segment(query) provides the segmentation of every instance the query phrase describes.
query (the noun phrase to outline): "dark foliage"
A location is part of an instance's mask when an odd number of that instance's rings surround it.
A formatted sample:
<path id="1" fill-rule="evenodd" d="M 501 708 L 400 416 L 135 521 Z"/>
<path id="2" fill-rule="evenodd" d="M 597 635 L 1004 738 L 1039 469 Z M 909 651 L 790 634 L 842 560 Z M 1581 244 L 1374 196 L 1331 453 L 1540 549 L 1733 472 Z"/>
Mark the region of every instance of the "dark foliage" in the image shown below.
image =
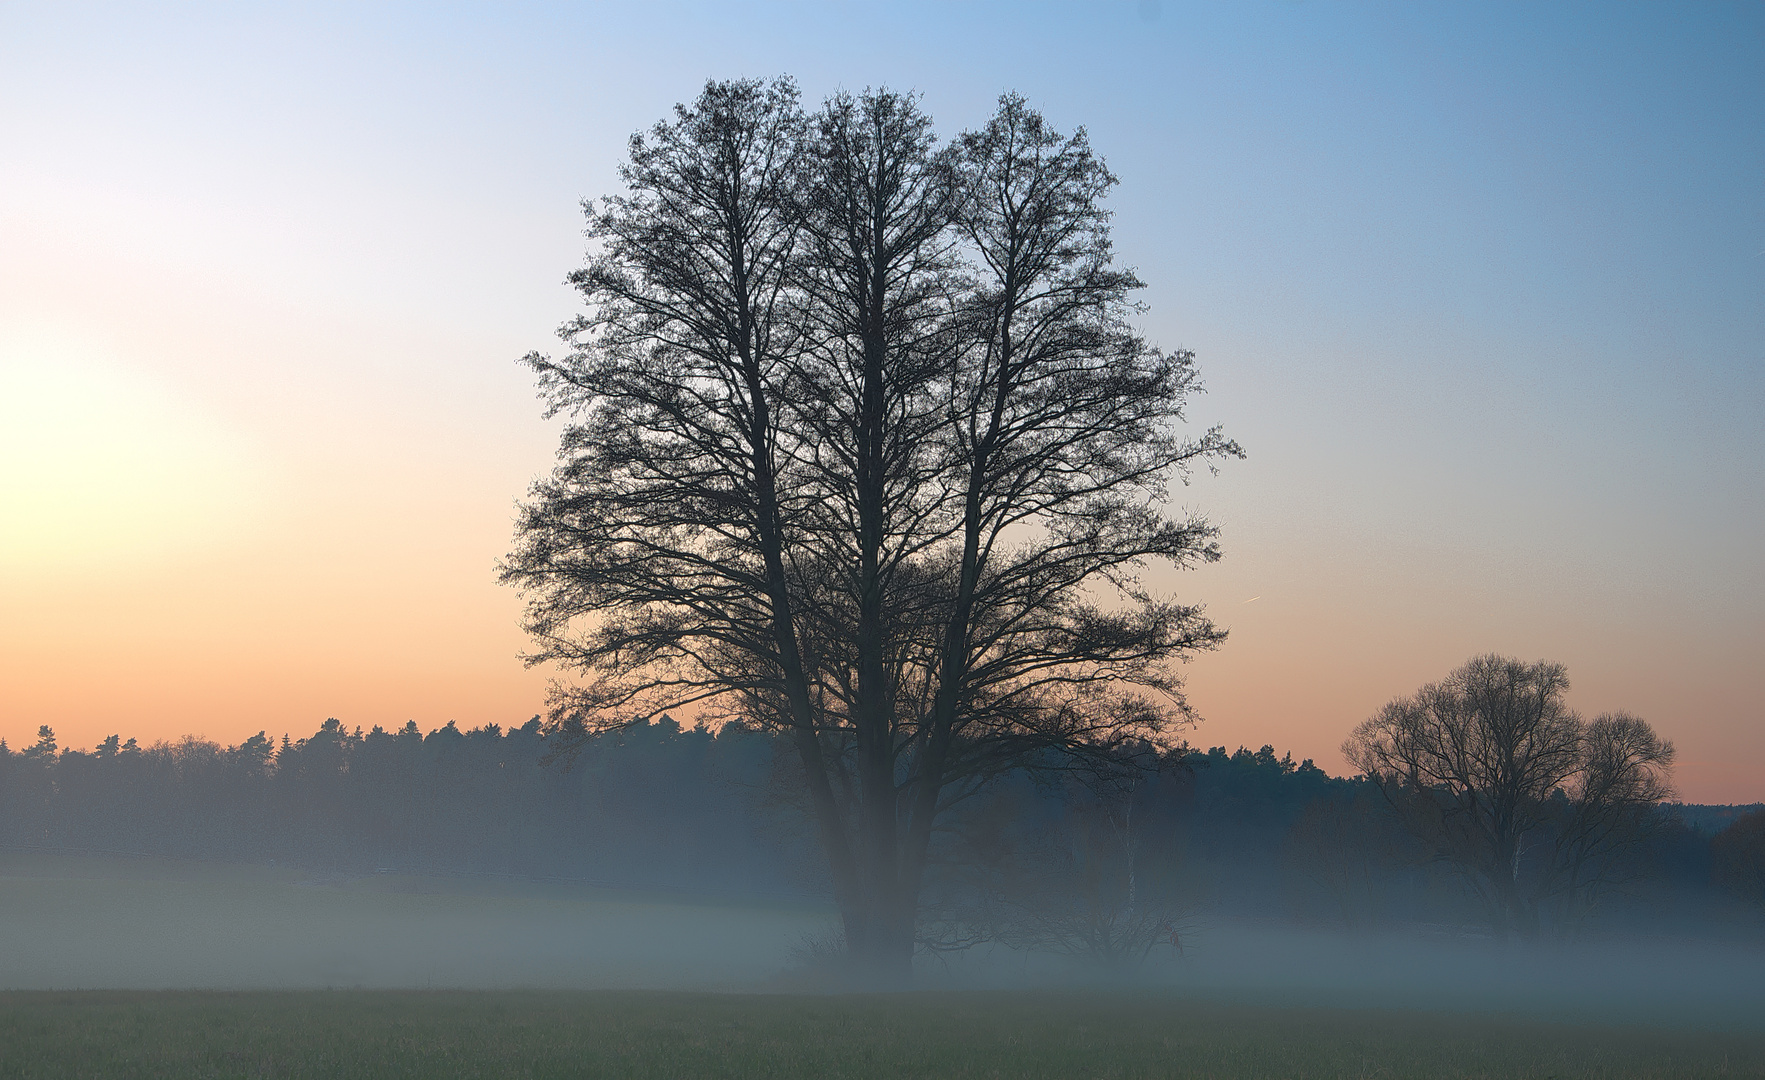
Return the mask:
<path id="1" fill-rule="evenodd" d="M 581 744 L 572 769 L 542 765 L 551 744 L 537 720 L 503 731 L 496 724 L 465 732 L 450 724 L 423 735 L 412 722 L 398 731 L 352 731 L 330 719 L 311 737 L 274 744 L 261 733 L 232 748 L 190 738 L 141 748 L 113 737 L 92 751 L 0 753 L 0 841 L 9 845 L 295 864 L 318 872 L 488 874 L 595 881 L 611 885 L 761 895 L 815 895 L 822 891 L 813 851 L 801 840 L 792 812 L 765 797 L 773 750 L 769 738 L 732 725 L 714 733 L 664 720 Z"/>
<path id="2" fill-rule="evenodd" d="M 1751 903 L 1765 907 L 1765 809 L 1759 809 L 1740 817 L 1712 839 L 1710 846 L 1712 879 L 1719 887 Z"/>
<path id="3" fill-rule="evenodd" d="M 743 897 L 826 899 L 832 894 L 786 736 L 730 725 L 714 732 L 664 720 L 608 733 L 554 739 L 535 721 L 511 728 L 352 731 L 332 719 L 305 740 L 251 738 L 230 748 L 192 738 L 145 747 L 113 736 L 89 751 L 62 749 L 47 728 L 22 752 L 0 747 L 0 846 L 293 864 L 317 873 L 492 874 Z M 920 944 L 945 949 L 990 940 L 1121 964 L 1181 944 L 1192 925 L 1218 915 L 1313 922 L 1350 929 L 1411 925 L 1474 927 L 1482 915 L 1457 876 L 1406 830 L 1399 815 L 1368 780 L 1336 778 L 1272 749 L 1159 752 L 1148 745 L 1133 769 L 1053 758 L 1007 774 L 951 815 L 932 847 Z M 1761 812 L 1662 806 L 1625 902 L 1605 905 L 1606 924 L 1698 927 L 1717 910 L 1709 881 L 1757 900 Z M 576 750 L 570 766 L 546 761 L 563 744 Z"/>

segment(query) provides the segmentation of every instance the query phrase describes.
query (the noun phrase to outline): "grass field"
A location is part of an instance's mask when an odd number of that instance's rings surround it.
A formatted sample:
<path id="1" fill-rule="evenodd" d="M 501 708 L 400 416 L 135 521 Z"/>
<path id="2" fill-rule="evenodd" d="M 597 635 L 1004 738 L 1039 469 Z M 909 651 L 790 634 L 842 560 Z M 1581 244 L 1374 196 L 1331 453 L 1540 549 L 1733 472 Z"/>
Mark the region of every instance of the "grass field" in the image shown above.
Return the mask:
<path id="1" fill-rule="evenodd" d="M 1165 995 L 988 992 L 826 997 L 595 991 L 329 991 L 216 993 L 172 992 L 29 992 L 0 994 L 0 1076 L 25 1078 L 152 1077 L 403 1078 L 434 1077 L 726 1077 L 730 1078 L 1077 1077 L 1340 1078 L 1388 1077 L 1665 1078 L 1765 1076 L 1765 1035 L 1541 1024 L 1490 1015 L 1274 1007 L 1203 1002 Z"/>

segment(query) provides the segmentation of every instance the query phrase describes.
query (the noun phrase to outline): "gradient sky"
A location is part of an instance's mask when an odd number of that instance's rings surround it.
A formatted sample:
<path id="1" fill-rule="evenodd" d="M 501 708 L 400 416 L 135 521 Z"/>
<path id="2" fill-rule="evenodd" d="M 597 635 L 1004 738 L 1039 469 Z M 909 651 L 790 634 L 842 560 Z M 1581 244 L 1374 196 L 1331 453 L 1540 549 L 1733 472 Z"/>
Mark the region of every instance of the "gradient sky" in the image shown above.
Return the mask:
<path id="1" fill-rule="evenodd" d="M 1171 582 L 1233 630 L 1225 647 L 1188 665 L 1198 745 L 1271 744 L 1342 772 L 1337 746 L 1357 721 L 1481 651 L 1565 662 L 1582 712 L 1629 708 L 1679 744 L 1681 793 L 1692 802 L 1765 800 L 1765 5 L 1352 5 L 1314 3 L 419 5 L 83 5 L 0 3 L 0 733 L 16 748 L 47 722 L 73 747 L 104 737 L 309 735 L 327 715 L 357 725 L 518 723 L 541 708 L 547 673 L 522 668 L 518 597 L 493 582 L 519 495 L 549 464 L 555 438 L 517 361 L 576 309 L 562 278 L 582 257 L 579 199 L 612 191 L 625 140 L 713 77 L 795 75 L 812 102 L 838 86 L 916 88 L 946 134 L 983 121 L 1000 91 L 1018 89 L 1062 129 L 1084 124 L 1122 181 L 1114 200 L 1119 253 L 1144 278 L 1149 336 L 1197 351 L 1209 388 L 1191 417 L 1224 424 L 1250 454 L 1178 496 L 1223 526 L 1227 560 Z"/>

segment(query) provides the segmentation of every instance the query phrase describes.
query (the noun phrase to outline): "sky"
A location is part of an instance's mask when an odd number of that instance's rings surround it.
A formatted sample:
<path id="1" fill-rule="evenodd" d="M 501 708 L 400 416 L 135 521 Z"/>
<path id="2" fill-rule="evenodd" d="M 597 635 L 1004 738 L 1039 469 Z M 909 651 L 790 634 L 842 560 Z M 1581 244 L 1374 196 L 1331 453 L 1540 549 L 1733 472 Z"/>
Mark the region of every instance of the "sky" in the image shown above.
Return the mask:
<path id="1" fill-rule="evenodd" d="M 1141 274 L 1148 337 L 1195 351 L 1209 391 L 1188 410 L 1198 427 L 1220 423 L 1248 452 L 1173 496 L 1221 526 L 1225 560 L 1160 582 L 1231 629 L 1226 644 L 1185 666 L 1198 746 L 1270 745 L 1342 773 L 1341 740 L 1381 706 L 1486 651 L 1567 664 L 1577 710 L 1636 712 L 1678 745 L 1680 795 L 1698 803 L 1765 800 L 1765 63 L 1765 6 L 1716 4 L 1396 5 L 1248 2 L 337 5 L 101 5 L 0 2 L 0 734 L 16 749 L 49 723 L 66 747 L 124 738 L 305 736 L 331 715 L 352 726 L 515 724 L 542 710 L 549 671 L 523 667 L 519 596 L 494 582 L 522 492 L 549 468 L 557 437 L 519 360 L 577 310 L 563 279 L 584 257 L 580 200 L 613 192 L 626 139 L 715 78 L 792 74 L 812 103 L 838 88 L 914 89 L 946 135 L 984 122 L 1000 92 L 1020 91 L 1062 131 L 1083 125 L 1121 180 L 1112 200 L 1119 258 Z"/>

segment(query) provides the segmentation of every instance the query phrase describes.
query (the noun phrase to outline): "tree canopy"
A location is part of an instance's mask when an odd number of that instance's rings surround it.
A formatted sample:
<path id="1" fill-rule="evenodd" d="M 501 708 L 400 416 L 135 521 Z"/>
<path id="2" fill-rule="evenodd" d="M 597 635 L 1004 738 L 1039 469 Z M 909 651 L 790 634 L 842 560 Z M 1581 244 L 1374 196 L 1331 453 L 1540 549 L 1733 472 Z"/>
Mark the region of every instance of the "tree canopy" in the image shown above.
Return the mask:
<path id="1" fill-rule="evenodd" d="M 1006 94 L 988 123 L 941 145 L 915 96 L 883 90 L 837 94 L 809 113 L 790 80 L 710 82 L 697 99 L 631 142 L 620 194 L 587 204 L 590 260 L 571 277 L 586 311 L 563 329 L 566 356 L 529 355 L 551 412 L 570 415 L 554 473 L 531 491 L 502 578 L 526 594 L 534 660 L 581 676 L 556 691 L 551 723 L 594 732 L 685 707 L 786 731 L 796 749 L 853 956 L 874 972 L 903 975 L 915 941 L 915 911 L 937 819 L 990 780 L 1052 748 L 1082 756 L 1162 742 L 1188 713 L 1172 663 L 1225 637 L 1200 609 L 1154 593 L 1140 577 L 1149 564 L 1185 567 L 1219 558 L 1216 530 L 1201 517 L 1170 515 L 1166 486 L 1241 450 L 1216 429 L 1183 435 L 1184 405 L 1200 388 L 1192 353 L 1160 351 L 1134 330 L 1136 277 L 1114 264 L 1104 197 L 1116 181 L 1081 131 L 1059 134 L 1019 96 Z"/>
<path id="2" fill-rule="evenodd" d="M 1536 935 L 1550 905 L 1562 920 L 1624 872 L 1621 858 L 1659 819 L 1652 809 L 1673 793 L 1668 780 L 1675 749 L 1637 716 L 1613 712 L 1585 722 L 1563 699 L 1570 685 L 1564 665 L 1543 661 L 1531 664 L 1493 654 L 1478 657 L 1409 697 L 1396 699 L 1353 731 L 1342 752 L 1400 807 L 1413 831 L 1466 873 L 1484 896 L 1499 932 Z"/>

